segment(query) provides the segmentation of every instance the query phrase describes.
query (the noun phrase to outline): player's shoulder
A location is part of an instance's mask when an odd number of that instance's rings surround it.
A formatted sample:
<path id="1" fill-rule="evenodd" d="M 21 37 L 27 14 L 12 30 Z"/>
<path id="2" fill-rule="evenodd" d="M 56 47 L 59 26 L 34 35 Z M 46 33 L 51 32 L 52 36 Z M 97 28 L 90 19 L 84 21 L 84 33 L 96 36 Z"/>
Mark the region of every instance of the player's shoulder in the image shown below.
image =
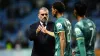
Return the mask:
<path id="1" fill-rule="evenodd" d="M 66 18 L 63 17 L 61 17 L 57 19 L 57 21 L 61 21 L 60 22 L 64 20 Z"/>
<path id="2" fill-rule="evenodd" d="M 69 20 L 63 17 L 61 18 L 60 18 L 55 22 L 59 22 L 63 23 L 65 21 L 69 21 Z"/>
<path id="3" fill-rule="evenodd" d="M 62 26 L 62 21 L 61 20 L 57 20 L 55 23 L 56 26 Z"/>
<path id="4" fill-rule="evenodd" d="M 71 23 L 66 17 L 64 21 L 68 24 L 72 24 Z"/>
<path id="5" fill-rule="evenodd" d="M 62 23 L 62 19 L 61 18 L 59 19 L 55 22 L 55 26 L 58 28 L 61 28 L 63 24 Z"/>
<path id="6" fill-rule="evenodd" d="M 94 25 L 94 22 L 92 20 L 88 19 L 87 20 L 87 21 L 93 23 Z"/>
<path id="7" fill-rule="evenodd" d="M 58 20 L 60 21 L 62 21 L 69 20 L 64 17 L 63 17 Z"/>
<path id="8" fill-rule="evenodd" d="M 88 23 L 87 21 L 88 25 L 92 26 L 96 28 L 96 26 L 94 22 L 92 20 L 88 19 Z"/>
<path id="9" fill-rule="evenodd" d="M 76 27 L 81 26 L 84 24 L 80 21 L 75 24 Z"/>

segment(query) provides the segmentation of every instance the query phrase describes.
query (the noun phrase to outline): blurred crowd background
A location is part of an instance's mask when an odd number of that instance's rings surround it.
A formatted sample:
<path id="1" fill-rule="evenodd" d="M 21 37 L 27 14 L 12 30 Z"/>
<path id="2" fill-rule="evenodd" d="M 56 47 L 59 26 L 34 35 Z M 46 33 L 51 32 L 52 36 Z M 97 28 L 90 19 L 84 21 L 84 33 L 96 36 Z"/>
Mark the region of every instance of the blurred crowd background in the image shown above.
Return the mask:
<path id="1" fill-rule="evenodd" d="M 73 28 L 76 22 L 76 20 L 74 16 L 73 15 L 73 11 L 74 3 L 80 0 L 0 0 L 0 50 L 6 50 L 21 49 L 31 49 L 33 45 L 32 46 L 32 42 L 28 40 L 27 35 L 27 30 L 31 24 L 37 22 L 38 20 L 38 12 L 39 8 L 43 7 L 47 7 L 49 9 L 50 13 L 49 18 L 50 16 L 49 20 L 55 21 L 55 17 L 54 19 L 51 13 L 51 7 L 52 3 L 54 3 L 56 1 L 62 1 L 66 6 L 66 8 L 65 15 L 63 15 L 71 21 Z M 86 16 L 90 18 L 92 20 L 93 20 L 96 25 L 97 29 L 96 27 L 97 31 L 98 37 L 100 37 L 100 0 L 81 0 L 79 1 L 85 2 L 88 6 L 88 8 Z"/>

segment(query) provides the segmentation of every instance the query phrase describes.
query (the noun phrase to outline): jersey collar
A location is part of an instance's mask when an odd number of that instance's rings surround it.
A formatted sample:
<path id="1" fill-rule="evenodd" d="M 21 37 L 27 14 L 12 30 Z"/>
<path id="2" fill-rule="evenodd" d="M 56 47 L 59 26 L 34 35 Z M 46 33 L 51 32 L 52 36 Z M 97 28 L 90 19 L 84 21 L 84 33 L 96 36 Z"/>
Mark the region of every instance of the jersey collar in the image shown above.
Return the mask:
<path id="1" fill-rule="evenodd" d="M 59 19 L 65 17 L 63 16 L 62 16 L 57 19 Z"/>

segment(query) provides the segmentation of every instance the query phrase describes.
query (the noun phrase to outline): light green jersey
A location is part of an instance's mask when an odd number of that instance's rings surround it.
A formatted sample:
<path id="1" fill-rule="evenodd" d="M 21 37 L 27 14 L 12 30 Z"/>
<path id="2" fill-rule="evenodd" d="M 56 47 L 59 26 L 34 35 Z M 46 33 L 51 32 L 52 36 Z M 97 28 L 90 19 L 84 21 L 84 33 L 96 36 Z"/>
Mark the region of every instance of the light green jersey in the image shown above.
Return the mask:
<path id="1" fill-rule="evenodd" d="M 55 41 L 55 56 L 60 56 L 60 41 L 59 32 L 63 32 L 64 31 L 65 32 L 66 42 L 66 48 L 64 54 L 65 52 L 65 56 L 70 56 L 70 53 L 71 51 L 69 43 L 71 39 L 70 40 L 71 36 L 71 24 L 68 19 L 64 18 L 65 17 L 60 17 L 60 19 L 59 17 L 55 23 L 54 27 Z"/>
<path id="2" fill-rule="evenodd" d="M 80 48 L 84 46 L 85 48 L 84 47 L 86 55 L 87 56 L 88 56 L 88 52 L 89 52 L 93 53 L 94 47 L 94 43 L 96 36 L 96 27 L 94 23 L 92 23 L 94 22 L 86 18 L 85 18 L 83 19 L 82 19 L 78 22 L 76 24 L 74 30 L 77 41 L 77 46 L 76 51 L 79 55 L 80 53 L 80 56 L 84 55 L 84 52 L 81 52 L 82 48 Z M 83 39 L 85 40 L 82 40 Z M 80 45 L 82 46 L 79 46 Z M 82 55 L 82 53 L 83 53 L 83 54 Z M 92 54 L 91 53 L 91 55 L 92 55 Z"/>

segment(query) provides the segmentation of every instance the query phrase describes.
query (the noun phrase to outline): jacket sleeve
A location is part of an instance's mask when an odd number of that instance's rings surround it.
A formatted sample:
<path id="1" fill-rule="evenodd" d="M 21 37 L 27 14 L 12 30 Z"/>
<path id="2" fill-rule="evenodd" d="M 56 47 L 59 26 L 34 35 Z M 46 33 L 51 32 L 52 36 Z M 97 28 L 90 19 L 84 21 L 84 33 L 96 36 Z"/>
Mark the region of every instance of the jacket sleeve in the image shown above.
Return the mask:
<path id="1" fill-rule="evenodd" d="M 36 37 L 36 27 L 33 25 L 31 25 L 29 29 L 27 31 L 27 36 L 30 41 L 33 41 Z"/>

